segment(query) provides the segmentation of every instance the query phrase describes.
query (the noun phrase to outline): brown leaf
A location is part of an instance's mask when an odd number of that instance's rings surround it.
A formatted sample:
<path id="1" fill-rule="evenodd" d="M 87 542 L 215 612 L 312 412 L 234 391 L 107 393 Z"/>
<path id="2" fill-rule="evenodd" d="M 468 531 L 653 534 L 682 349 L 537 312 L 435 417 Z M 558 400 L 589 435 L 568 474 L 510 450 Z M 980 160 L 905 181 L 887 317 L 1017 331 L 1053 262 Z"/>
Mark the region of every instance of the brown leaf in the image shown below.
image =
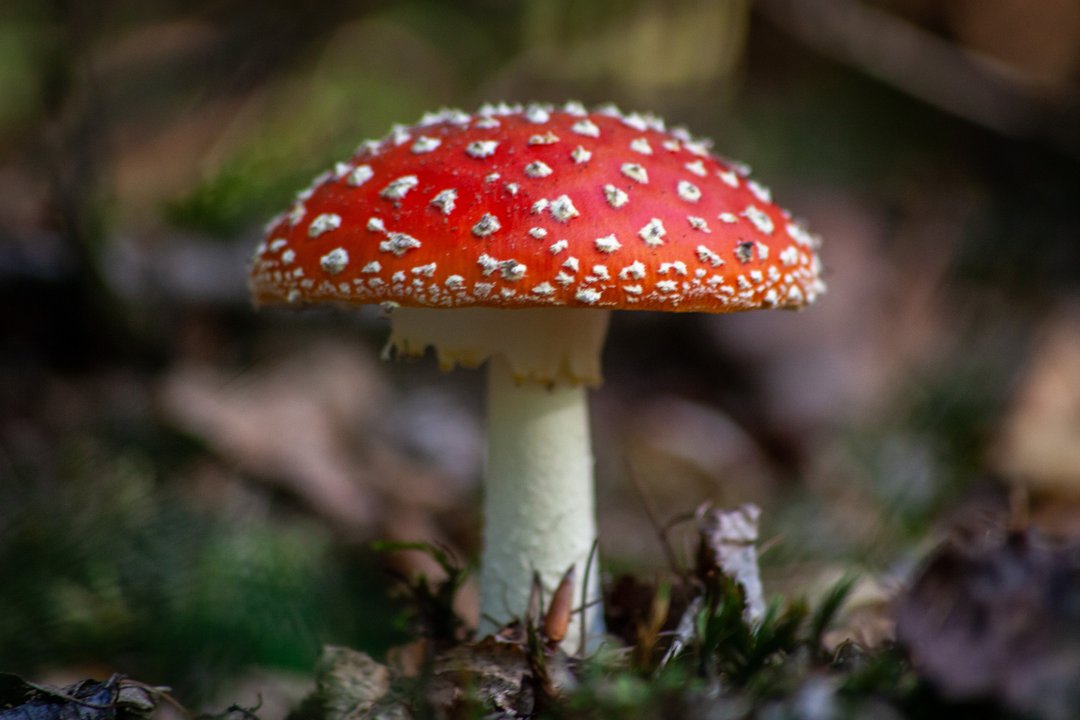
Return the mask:
<path id="1" fill-rule="evenodd" d="M 1019 387 L 1013 406 L 991 458 L 997 469 L 1012 480 L 1022 483 L 1037 493 L 1058 498 L 1080 499 L 1080 307 L 1058 311 L 1047 321 L 1035 346 L 1029 368 Z"/>
<path id="2" fill-rule="evenodd" d="M 363 482 L 363 473 L 350 456 L 350 428 L 362 423 L 378 402 L 378 380 L 373 363 L 360 353 L 337 346 L 322 345 L 268 367 L 260 373 L 237 378 L 210 367 L 180 367 L 164 379 L 159 397 L 165 414 L 175 424 L 206 441 L 211 447 L 250 473 L 272 481 L 306 501 L 314 511 L 349 531 L 371 526 L 378 514 L 370 483 Z"/>
<path id="3" fill-rule="evenodd" d="M 547 641 L 553 647 L 557 646 L 565 638 L 569 625 L 573 609 L 576 573 L 576 566 L 571 566 L 564 575 L 553 594 L 544 617 L 543 629 Z"/>
<path id="4" fill-rule="evenodd" d="M 525 648 L 521 644 L 500 642 L 491 636 L 477 643 L 458 645 L 436 659 L 434 671 L 435 676 L 430 686 L 429 699 L 436 709 L 444 711 L 442 716 L 456 717 L 469 708 L 471 697 L 481 698 L 497 713 L 515 716 L 529 716 L 533 709 L 534 701 L 528 658 Z"/>
<path id="5" fill-rule="evenodd" d="M 991 699 L 1002 701 L 1015 709 L 1049 718 L 1074 718 L 1080 711 L 1080 698 L 1075 694 L 1076 678 L 1080 676 L 1080 545 L 1054 545 L 1033 531 L 1004 536 L 992 534 L 979 543 L 948 542 L 932 556 L 910 590 L 897 603 L 897 638 L 908 650 L 917 669 L 949 697 L 958 700 Z"/>
<path id="6" fill-rule="evenodd" d="M 316 669 L 317 692 L 325 720 L 359 720 L 370 717 L 372 709 L 389 692 L 392 678 L 390 669 L 376 662 L 368 654 L 342 647 L 325 646 Z"/>

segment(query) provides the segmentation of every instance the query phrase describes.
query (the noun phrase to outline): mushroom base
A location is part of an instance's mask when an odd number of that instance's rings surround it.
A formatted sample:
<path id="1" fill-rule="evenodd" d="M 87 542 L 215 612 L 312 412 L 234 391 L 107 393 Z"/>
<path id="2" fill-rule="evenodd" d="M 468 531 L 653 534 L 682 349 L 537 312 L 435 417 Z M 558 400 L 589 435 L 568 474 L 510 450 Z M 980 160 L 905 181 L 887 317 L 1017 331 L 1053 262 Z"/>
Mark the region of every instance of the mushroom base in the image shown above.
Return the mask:
<path id="1" fill-rule="evenodd" d="M 448 370 L 457 365 L 476 367 L 497 354 L 506 359 L 514 379 L 519 382 L 532 381 L 548 385 L 560 384 L 597 386 L 601 383 L 600 358 L 611 311 L 573 308 L 533 308 L 509 310 L 490 308 L 435 309 L 400 307 L 390 312 L 391 334 L 384 352 L 407 356 L 421 356 L 429 345 L 434 348 L 440 366 Z"/>

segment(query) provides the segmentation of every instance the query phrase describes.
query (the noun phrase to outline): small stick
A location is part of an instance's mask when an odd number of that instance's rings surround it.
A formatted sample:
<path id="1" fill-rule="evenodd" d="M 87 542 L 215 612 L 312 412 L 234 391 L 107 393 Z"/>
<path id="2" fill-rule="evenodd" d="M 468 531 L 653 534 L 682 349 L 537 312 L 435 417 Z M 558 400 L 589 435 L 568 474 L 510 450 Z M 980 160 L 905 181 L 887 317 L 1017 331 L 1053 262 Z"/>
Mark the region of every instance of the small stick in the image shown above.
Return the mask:
<path id="1" fill-rule="evenodd" d="M 686 571 L 681 568 L 668 537 L 668 531 L 672 525 L 671 521 L 667 526 L 661 525 L 656 507 L 631 463 L 627 462 L 628 474 L 641 502 L 646 515 L 657 536 L 667 561 L 673 572 L 681 578 L 686 579 Z"/>

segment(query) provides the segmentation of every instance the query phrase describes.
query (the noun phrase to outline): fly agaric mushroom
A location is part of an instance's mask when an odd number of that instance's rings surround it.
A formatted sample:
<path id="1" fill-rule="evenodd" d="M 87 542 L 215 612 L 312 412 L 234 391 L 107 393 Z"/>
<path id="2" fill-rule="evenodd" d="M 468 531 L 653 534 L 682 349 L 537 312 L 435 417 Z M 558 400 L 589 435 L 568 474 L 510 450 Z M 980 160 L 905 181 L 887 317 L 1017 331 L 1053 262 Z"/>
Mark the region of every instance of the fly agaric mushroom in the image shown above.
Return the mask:
<path id="1" fill-rule="evenodd" d="M 433 346 L 441 367 L 488 365 L 488 441 L 484 509 L 485 533 L 481 572 L 482 631 L 524 616 L 535 570 L 550 591 L 571 565 L 583 576 L 595 535 L 593 472 L 585 388 L 600 383 L 600 354 L 611 309 L 726 312 L 775 307 L 800 308 L 822 293 L 816 239 L 771 201 L 769 190 L 750 179 L 746 167 L 710 155 L 709 144 L 648 115 L 624 114 L 611 105 L 590 112 L 576 102 L 562 106 L 484 106 L 474 115 L 450 109 L 427 115 L 415 126 L 396 126 L 384 140 L 363 143 L 352 158 L 316 178 L 286 213 L 271 222 L 252 264 L 250 283 L 256 304 L 379 303 L 390 309 L 391 336 L 386 350 L 414 356 Z M 596 571 L 591 573 L 582 620 L 590 636 L 603 631 Z"/>

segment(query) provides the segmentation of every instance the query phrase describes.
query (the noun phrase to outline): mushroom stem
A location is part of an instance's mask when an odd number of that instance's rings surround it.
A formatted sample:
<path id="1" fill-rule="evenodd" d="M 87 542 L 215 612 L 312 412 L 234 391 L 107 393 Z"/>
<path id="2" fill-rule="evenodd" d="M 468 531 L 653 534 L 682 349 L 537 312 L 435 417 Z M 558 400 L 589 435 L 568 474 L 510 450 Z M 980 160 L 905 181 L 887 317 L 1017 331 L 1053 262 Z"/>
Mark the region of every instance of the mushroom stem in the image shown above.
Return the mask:
<path id="1" fill-rule="evenodd" d="M 588 638 L 595 642 L 604 631 L 597 569 L 584 573 L 596 535 L 593 469 L 586 388 L 578 383 L 557 383 L 549 387 L 533 381 L 518 381 L 507 359 L 502 354 L 491 357 L 488 372 L 488 449 L 484 504 L 485 536 L 481 572 L 481 635 L 492 632 L 500 625 L 525 615 L 534 571 L 538 571 L 548 599 L 569 566 L 576 566 L 578 578 L 589 577 L 588 606 L 584 612 L 575 614 L 565 641 L 568 650 L 578 648 L 582 613 Z M 580 587 L 574 594 L 582 598 Z"/>
<path id="2" fill-rule="evenodd" d="M 567 569 L 575 565 L 578 578 L 590 577 L 585 613 L 575 613 L 563 644 L 569 653 L 576 650 L 581 638 L 580 616 L 585 615 L 586 649 L 593 648 L 604 632 L 597 567 L 585 570 L 596 535 L 594 487 L 586 386 L 600 383 L 600 357 L 610 315 L 609 311 L 574 308 L 533 308 L 510 311 L 484 307 L 443 310 L 403 307 L 391 313 L 392 332 L 386 351 L 412 356 L 434 346 L 441 366 L 448 369 L 457 364 L 472 366 L 488 361 L 488 448 L 484 504 L 485 538 L 481 569 L 481 636 L 526 615 L 534 570 L 539 574 L 548 598 Z M 583 597 L 579 587 L 574 597 Z"/>

